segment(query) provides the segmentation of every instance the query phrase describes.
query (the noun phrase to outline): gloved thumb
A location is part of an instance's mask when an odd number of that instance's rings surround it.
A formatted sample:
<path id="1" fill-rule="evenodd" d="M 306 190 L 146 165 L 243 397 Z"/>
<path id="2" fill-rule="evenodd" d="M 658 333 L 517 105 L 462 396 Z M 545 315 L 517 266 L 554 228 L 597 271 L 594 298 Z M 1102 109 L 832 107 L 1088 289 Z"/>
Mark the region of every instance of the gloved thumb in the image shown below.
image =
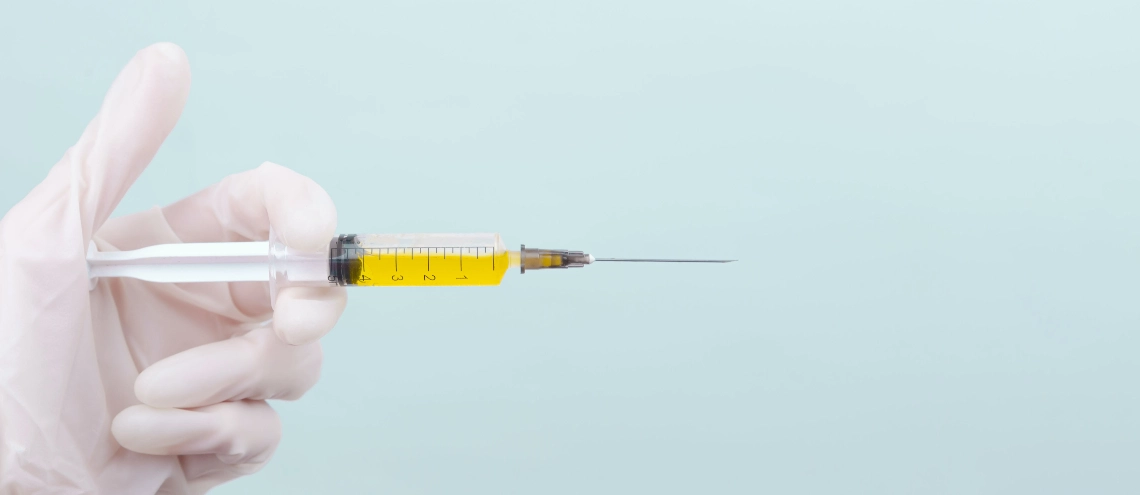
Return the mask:
<path id="1" fill-rule="evenodd" d="M 82 225 L 84 248 L 94 233 L 109 217 L 129 188 L 153 158 L 181 115 L 190 88 L 190 71 L 186 55 L 178 46 L 171 43 L 158 43 L 139 51 L 117 77 L 106 95 L 98 115 L 89 123 L 79 140 L 52 169 L 46 179 L 30 193 L 23 203 L 34 212 L 39 207 L 46 209 L 60 197 L 75 200 Z"/>

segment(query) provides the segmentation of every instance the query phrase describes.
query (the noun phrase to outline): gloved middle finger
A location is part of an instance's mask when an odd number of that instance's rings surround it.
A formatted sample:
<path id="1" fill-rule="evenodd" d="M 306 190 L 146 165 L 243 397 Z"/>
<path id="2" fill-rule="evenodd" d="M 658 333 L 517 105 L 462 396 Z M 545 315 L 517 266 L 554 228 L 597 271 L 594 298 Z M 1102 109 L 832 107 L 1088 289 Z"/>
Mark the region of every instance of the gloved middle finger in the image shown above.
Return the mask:
<path id="1" fill-rule="evenodd" d="M 196 347 L 161 360 L 143 371 L 135 381 L 135 396 L 146 405 L 163 408 L 192 408 L 228 401 L 247 399 L 257 400 L 276 399 L 292 400 L 300 398 L 319 378 L 322 354 L 319 342 L 297 346 L 286 344 L 276 337 L 272 328 L 265 324 L 242 336 Z"/>

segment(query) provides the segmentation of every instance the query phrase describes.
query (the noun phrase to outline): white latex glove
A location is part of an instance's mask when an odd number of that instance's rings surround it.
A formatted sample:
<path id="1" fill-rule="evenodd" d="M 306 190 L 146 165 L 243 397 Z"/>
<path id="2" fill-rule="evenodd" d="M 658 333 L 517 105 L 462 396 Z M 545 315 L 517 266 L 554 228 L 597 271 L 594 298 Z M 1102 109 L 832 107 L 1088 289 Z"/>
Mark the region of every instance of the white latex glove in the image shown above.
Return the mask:
<path id="1" fill-rule="evenodd" d="M 108 220 L 117 203 L 153 157 L 179 117 L 188 94 L 191 73 L 184 52 L 173 44 L 158 44 L 140 51 L 115 80 L 97 117 L 42 183 L 0 220 L 0 493 L 80 493 L 135 494 L 202 492 L 222 482 L 260 469 L 280 442 L 280 421 L 265 399 L 297 399 L 318 380 L 322 355 L 317 339 L 331 329 L 345 306 L 345 292 L 338 288 L 288 288 L 281 291 L 273 313 L 265 283 L 154 284 L 130 279 L 104 279 L 90 292 L 84 255 L 92 238 L 100 250 L 124 250 L 164 243 L 266 239 L 271 224 L 289 247 L 323 250 L 335 231 L 336 212 L 330 197 L 313 181 L 272 163 L 235 176 L 168 207 Z"/>

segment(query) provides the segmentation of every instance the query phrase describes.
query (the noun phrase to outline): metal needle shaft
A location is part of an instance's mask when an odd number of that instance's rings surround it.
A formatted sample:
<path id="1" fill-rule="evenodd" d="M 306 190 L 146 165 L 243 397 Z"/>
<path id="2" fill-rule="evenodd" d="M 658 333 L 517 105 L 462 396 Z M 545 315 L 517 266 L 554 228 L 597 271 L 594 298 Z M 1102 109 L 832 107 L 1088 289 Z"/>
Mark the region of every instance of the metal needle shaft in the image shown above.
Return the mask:
<path id="1" fill-rule="evenodd" d="M 736 261 L 738 260 L 709 260 L 687 259 L 652 259 L 630 258 L 595 258 L 594 261 L 599 262 L 605 261 L 614 262 L 659 262 L 682 263 L 727 263 Z"/>

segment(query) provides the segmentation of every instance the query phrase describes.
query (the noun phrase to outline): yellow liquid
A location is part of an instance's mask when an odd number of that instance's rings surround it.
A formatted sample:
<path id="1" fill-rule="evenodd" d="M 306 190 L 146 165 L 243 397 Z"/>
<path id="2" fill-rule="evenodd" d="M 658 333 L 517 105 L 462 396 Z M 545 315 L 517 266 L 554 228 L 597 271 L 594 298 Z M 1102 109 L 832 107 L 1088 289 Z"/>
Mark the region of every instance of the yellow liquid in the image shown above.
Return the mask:
<path id="1" fill-rule="evenodd" d="M 462 286 L 499 285 L 512 261 L 512 252 L 488 247 L 457 247 L 453 248 L 385 248 L 363 249 L 349 269 L 349 285 L 370 286 Z"/>

